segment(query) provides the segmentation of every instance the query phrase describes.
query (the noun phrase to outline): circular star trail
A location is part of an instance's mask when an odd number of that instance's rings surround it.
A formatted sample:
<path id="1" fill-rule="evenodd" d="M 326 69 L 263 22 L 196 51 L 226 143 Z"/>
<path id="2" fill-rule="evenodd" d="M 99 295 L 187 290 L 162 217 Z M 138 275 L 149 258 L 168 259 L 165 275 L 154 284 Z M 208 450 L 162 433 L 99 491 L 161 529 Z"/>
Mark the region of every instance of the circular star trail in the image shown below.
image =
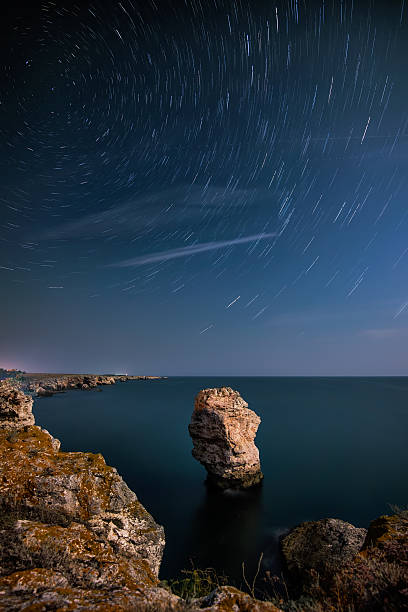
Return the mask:
<path id="1" fill-rule="evenodd" d="M 2 58 L 1 131 L 2 210 L 0 276 L 7 300 L 1 306 L 5 330 L 0 358 L 30 369 L 134 370 L 146 367 L 166 373 L 405 373 L 404 346 L 408 328 L 407 261 L 407 85 L 408 8 L 404 3 L 336 1 L 234 2 L 225 0 L 172 2 L 124 0 L 120 2 L 43 2 L 38 7 L 16 8 L 6 25 Z"/>

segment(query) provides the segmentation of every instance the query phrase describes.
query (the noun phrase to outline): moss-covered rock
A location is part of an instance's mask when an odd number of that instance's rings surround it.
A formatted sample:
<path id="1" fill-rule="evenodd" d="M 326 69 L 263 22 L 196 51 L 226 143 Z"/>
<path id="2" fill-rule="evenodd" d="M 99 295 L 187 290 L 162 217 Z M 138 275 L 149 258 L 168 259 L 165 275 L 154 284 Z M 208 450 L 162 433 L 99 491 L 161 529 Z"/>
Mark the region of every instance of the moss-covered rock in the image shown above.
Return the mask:
<path id="1" fill-rule="evenodd" d="M 164 546 L 164 529 L 158 525 L 137 499 L 136 495 L 128 488 L 115 469 L 107 465 L 101 455 L 89 453 L 66 453 L 56 452 L 52 437 L 46 432 L 35 425 L 14 430 L 11 435 L 7 429 L 0 429 L 0 498 L 3 504 L 10 507 L 27 507 L 47 510 L 51 509 L 75 521 L 89 522 L 89 528 L 100 536 L 104 535 L 114 546 L 117 551 L 128 556 L 135 556 L 146 559 L 157 575 Z"/>
<path id="2" fill-rule="evenodd" d="M 329 518 L 316 521 L 304 522 L 293 529 L 281 540 L 281 548 L 289 575 L 296 580 L 303 580 L 312 570 L 322 577 L 331 575 L 350 562 L 360 550 L 364 542 L 367 530 L 363 528 L 359 528 L 338 519 Z"/>
<path id="3" fill-rule="evenodd" d="M 34 417 L 32 413 L 32 407 L 33 401 L 31 397 L 23 393 L 19 388 L 15 380 L 9 378 L 0 380 L 0 427 L 20 427 L 34 424 Z"/>
<path id="4" fill-rule="evenodd" d="M 42 612 L 54 610 L 60 612 L 88 611 L 97 612 L 128 612 L 132 611 L 149 612 L 168 612 L 180 610 L 180 600 L 166 590 L 158 587 L 150 587 L 133 589 L 121 588 L 101 589 L 71 586 L 63 575 L 56 571 L 38 568 L 17 572 L 0 579 L 0 608 L 9 612 L 16 612 L 22 610 L 26 612 Z"/>
<path id="5" fill-rule="evenodd" d="M 50 610 L 62 612 L 86 610 L 109 612 L 137 610 L 149 612 L 179 610 L 199 610 L 159 585 L 158 576 L 165 540 L 163 528 L 158 525 L 114 469 L 107 466 L 101 454 L 59 451 L 60 445 L 48 432 L 34 425 L 31 399 L 9 384 L 0 384 L 0 610 L 39 612 Z M 217 612 L 223 610 L 276 610 L 271 605 L 263 604 L 229 586 L 223 590 L 217 590 L 205 604 L 205 609 Z M 112 384 L 116 381 L 103 377 L 97 384 Z"/>
<path id="6" fill-rule="evenodd" d="M 364 544 L 361 550 L 348 567 L 344 568 L 334 576 L 329 592 L 333 600 L 337 599 L 345 609 L 353 606 L 358 610 L 369 612 L 383 611 L 394 612 L 401 610 L 408 610 L 408 518 L 397 514 L 389 516 L 381 516 L 370 524 Z"/>
<path id="7" fill-rule="evenodd" d="M 231 586 L 222 586 L 213 591 L 210 595 L 195 602 L 199 610 L 203 612 L 281 612 L 277 607 L 270 602 L 255 600 L 249 595 Z"/>

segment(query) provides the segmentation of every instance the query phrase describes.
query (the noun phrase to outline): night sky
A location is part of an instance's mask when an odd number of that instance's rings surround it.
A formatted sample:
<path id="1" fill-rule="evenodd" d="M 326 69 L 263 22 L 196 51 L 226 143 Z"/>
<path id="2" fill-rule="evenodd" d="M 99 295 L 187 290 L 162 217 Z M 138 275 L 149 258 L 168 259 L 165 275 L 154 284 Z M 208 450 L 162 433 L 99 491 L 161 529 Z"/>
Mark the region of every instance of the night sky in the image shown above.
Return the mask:
<path id="1" fill-rule="evenodd" d="M 295 0 L 259 2 L 255 0 L 130 0 L 71 3 L 58 0 L 25 6 L 17 2 L 2 25 L 0 112 L 1 225 L 0 234 L 0 365 L 35 371 L 194 375 L 408 375 L 408 307 L 408 6 L 404 1 Z"/>

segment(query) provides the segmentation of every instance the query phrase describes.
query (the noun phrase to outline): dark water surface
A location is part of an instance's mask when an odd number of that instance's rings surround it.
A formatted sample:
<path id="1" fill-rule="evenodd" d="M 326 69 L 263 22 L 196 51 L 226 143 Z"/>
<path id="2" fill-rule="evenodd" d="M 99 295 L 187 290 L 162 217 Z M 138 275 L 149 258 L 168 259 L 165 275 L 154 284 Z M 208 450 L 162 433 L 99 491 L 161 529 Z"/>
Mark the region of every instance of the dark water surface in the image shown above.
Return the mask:
<path id="1" fill-rule="evenodd" d="M 390 510 L 388 504 L 406 506 L 408 473 L 408 378 L 174 378 L 158 381 L 137 381 L 103 387 L 103 392 L 74 391 L 48 398 L 36 399 L 34 409 L 37 422 L 62 440 L 62 450 L 102 452 L 108 464 L 115 466 L 128 484 L 155 519 L 165 527 L 166 547 L 160 578 L 175 577 L 181 569 L 191 567 L 190 558 L 196 567 L 214 567 L 239 583 L 243 560 L 251 576 L 261 552 L 265 553 L 263 567 L 279 571 L 277 544 L 279 535 L 299 522 L 327 517 L 338 517 L 360 526 L 367 526 L 370 520 Z M 201 388 L 229 386 L 237 390 L 262 419 L 256 440 L 265 477 L 263 486 L 256 491 L 245 493 L 215 493 L 204 487 L 205 471 L 191 455 L 192 444 L 187 429 L 193 408 L 195 395 Z"/>

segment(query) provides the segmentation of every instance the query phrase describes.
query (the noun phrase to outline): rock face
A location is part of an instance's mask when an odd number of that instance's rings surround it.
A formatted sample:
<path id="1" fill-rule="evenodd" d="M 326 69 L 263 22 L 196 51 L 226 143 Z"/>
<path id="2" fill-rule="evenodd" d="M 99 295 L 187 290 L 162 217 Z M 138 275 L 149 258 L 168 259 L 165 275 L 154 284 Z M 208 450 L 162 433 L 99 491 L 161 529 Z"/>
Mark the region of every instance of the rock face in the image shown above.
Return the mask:
<path id="1" fill-rule="evenodd" d="M 231 611 L 235 612 L 283 612 L 271 602 L 254 600 L 252 597 L 231 586 L 224 586 L 216 589 L 208 596 L 201 599 L 195 602 L 201 612 L 227 612 Z"/>
<path id="2" fill-rule="evenodd" d="M 57 393 L 73 389 L 80 389 L 85 390 L 94 389 L 99 386 L 104 385 L 110 385 L 114 384 L 118 381 L 123 382 L 131 377 L 103 375 L 35 375 L 27 376 L 27 387 L 29 391 L 34 392 L 39 396 L 47 397 Z"/>
<path id="3" fill-rule="evenodd" d="M 189 427 L 194 446 L 192 454 L 206 469 L 208 473 L 208 482 L 222 489 L 231 488 L 247 488 L 259 484 L 263 477 L 261 470 L 258 450 L 254 443 L 257 430 L 261 420 L 248 406 L 238 392 L 227 387 L 201 390 L 196 397 L 194 410 Z"/>
<path id="4" fill-rule="evenodd" d="M 317 521 L 305 522 L 296 527 L 282 539 L 281 546 L 287 569 L 294 579 L 303 578 L 312 570 L 322 576 L 326 576 L 347 565 L 361 549 L 367 533 L 366 529 L 355 527 L 349 523 L 336 519 L 328 518 Z"/>
<path id="5" fill-rule="evenodd" d="M 214 590 L 210 598 L 187 603 L 168 589 L 160 586 L 158 575 L 165 541 L 163 531 L 114 469 L 108 466 L 100 454 L 59 451 L 60 443 L 45 430 L 35 425 L 32 413 L 32 398 L 16 389 L 12 381 L 0 381 L 0 609 L 12 612 L 23 610 L 70 612 L 74 611 L 119 612 L 134 611 L 147 612 L 196 611 L 223 612 L 227 610 L 251 610 L 281 612 L 271 604 L 258 601 L 232 587 L 223 587 Z"/>
<path id="6" fill-rule="evenodd" d="M 124 382 L 138 380 L 158 380 L 166 377 L 152 376 L 107 375 L 77 374 L 25 374 L 21 376 L 21 380 L 25 389 L 32 393 L 36 393 L 37 396 L 46 397 L 52 396 L 55 393 L 59 393 L 74 389 L 91 390 L 98 388 L 104 385 L 112 385 L 118 382 Z"/>
<path id="7" fill-rule="evenodd" d="M 5 609 L 19 609 L 23 602 L 41 603 L 45 588 L 49 591 L 44 600 L 53 601 L 58 609 L 82 609 L 80 604 L 68 606 L 67 601 L 83 602 L 83 609 L 89 608 L 88 600 L 96 602 L 92 609 L 103 609 L 103 600 L 114 604 L 116 588 L 118 599 L 130 600 L 129 608 L 111 608 L 116 609 L 142 609 L 143 598 L 156 609 L 171 609 L 179 599 L 164 589 L 158 588 L 158 574 L 165 541 L 163 528 L 157 524 L 115 470 L 107 465 L 101 455 L 81 452 L 59 452 L 59 443 L 46 431 L 34 425 L 32 410 L 32 399 L 13 387 L 9 381 L 0 381 L 0 608 Z M 133 590 L 133 596 L 117 589 Z"/>
<path id="8" fill-rule="evenodd" d="M 34 417 L 32 413 L 32 408 L 33 402 L 32 398 L 26 395 L 19 389 L 15 385 L 11 379 L 0 380 L 0 426 L 7 426 L 11 427 L 16 426 L 20 427 L 34 424 Z"/>

